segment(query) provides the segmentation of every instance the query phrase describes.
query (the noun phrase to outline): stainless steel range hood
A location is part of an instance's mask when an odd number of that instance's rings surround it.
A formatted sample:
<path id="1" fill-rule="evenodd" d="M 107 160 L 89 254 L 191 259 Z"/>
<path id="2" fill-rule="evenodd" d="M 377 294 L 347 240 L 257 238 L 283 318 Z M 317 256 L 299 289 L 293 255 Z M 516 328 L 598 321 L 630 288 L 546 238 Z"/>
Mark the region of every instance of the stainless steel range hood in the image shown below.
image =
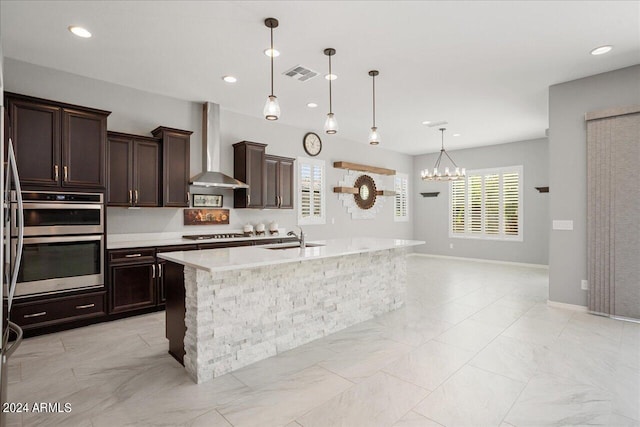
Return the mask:
<path id="1" fill-rule="evenodd" d="M 221 148 L 220 135 L 220 113 L 218 104 L 208 102 L 203 104 L 202 127 L 202 156 L 203 172 L 191 178 L 190 184 L 194 186 L 224 188 L 232 189 L 241 188 L 249 188 L 248 185 L 238 180 L 219 172 L 220 168 L 220 152 Z"/>

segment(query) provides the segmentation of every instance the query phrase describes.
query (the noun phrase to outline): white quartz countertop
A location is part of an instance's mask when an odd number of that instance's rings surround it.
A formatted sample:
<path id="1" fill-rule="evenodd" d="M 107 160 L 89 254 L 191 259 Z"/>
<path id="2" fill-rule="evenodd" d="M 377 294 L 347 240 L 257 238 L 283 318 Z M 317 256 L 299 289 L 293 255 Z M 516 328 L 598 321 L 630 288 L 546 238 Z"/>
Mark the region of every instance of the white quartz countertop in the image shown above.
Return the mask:
<path id="1" fill-rule="evenodd" d="M 183 238 L 181 234 L 197 234 L 192 232 L 188 233 L 145 233 L 121 235 L 107 235 L 107 249 L 119 249 L 149 247 L 155 247 L 181 245 L 187 245 L 211 243 L 237 242 L 239 241 L 290 238 L 282 228 L 279 234 L 275 235 L 270 235 L 268 231 L 262 236 L 223 238 L 208 239 L 196 240 Z M 200 234 L 231 233 L 242 233 L 242 231 L 232 230 L 234 231 L 226 231 L 206 231 Z"/>
<path id="2" fill-rule="evenodd" d="M 158 257 L 169 261 L 207 271 L 212 272 L 224 271 L 295 262 L 354 254 L 415 246 L 424 244 L 424 241 L 379 238 L 347 238 L 343 239 L 321 240 L 306 242 L 310 245 L 322 245 L 318 246 L 308 247 L 303 250 L 298 247 L 287 249 L 274 250 L 269 248 L 292 245 L 289 243 L 273 245 L 212 249 L 195 251 L 181 251 L 158 254 Z"/>

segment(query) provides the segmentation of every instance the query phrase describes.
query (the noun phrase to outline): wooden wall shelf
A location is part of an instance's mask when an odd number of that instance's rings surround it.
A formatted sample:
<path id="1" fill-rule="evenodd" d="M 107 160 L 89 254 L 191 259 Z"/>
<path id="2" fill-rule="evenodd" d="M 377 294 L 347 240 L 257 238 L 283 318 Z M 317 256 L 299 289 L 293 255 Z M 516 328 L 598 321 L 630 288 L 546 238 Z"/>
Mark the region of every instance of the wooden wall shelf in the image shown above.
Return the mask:
<path id="1" fill-rule="evenodd" d="M 547 193 L 549 192 L 549 188 L 548 186 L 546 187 L 535 187 L 537 191 L 538 190 L 541 193 Z"/>
<path id="2" fill-rule="evenodd" d="M 420 193 L 423 197 L 436 197 L 438 196 L 440 192 L 424 192 Z"/>
<path id="3" fill-rule="evenodd" d="M 395 170 L 378 167 L 342 161 L 338 161 L 333 164 L 334 168 L 338 168 L 343 169 L 359 171 L 364 172 L 368 172 L 383 175 L 397 175 Z"/>

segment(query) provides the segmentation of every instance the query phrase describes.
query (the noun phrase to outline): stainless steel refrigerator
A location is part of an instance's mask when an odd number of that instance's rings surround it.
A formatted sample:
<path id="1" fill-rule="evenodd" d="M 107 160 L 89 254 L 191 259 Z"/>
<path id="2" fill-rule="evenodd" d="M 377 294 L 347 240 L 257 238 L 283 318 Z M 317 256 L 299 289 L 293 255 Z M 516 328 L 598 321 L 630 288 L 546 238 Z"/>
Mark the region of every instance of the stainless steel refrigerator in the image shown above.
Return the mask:
<path id="1" fill-rule="evenodd" d="M 6 164 L 4 159 L 5 145 L 4 126 L 5 112 L 3 88 L 2 59 L 2 51 L 0 46 L 0 178 L 0 192 L 2 196 L 2 207 L 0 211 L 0 235 L 3 239 L 3 244 L 0 244 L 0 275 L 3 279 L 3 284 L 0 288 L 0 330 L 1 334 L 0 345 L 0 408 L 4 408 L 4 403 L 9 401 L 8 387 L 8 360 L 20 344 L 22 339 L 22 330 L 20 326 L 10 321 L 10 315 L 21 258 L 23 241 L 23 220 L 22 195 L 12 142 L 9 137 L 6 148 L 7 154 Z M 10 239 L 9 232 L 10 208 L 9 192 L 13 186 L 18 196 L 18 207 L 16 220 L 18 224 L 18 246 L 15 261 L 11 262 L 9 245 Z M 0 426 L 5 426 L 5 412 L 0 409 Z"/>

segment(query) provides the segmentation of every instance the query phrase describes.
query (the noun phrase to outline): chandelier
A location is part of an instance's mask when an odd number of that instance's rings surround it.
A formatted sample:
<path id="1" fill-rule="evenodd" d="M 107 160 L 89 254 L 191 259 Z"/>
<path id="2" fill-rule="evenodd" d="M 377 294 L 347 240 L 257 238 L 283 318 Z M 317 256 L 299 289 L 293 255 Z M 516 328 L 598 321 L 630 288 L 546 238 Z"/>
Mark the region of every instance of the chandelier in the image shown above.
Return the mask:
<path id="1" fill-rule="evenodd" d="M 428 169 L 421 170 L 421 179 L 427 181 L 451 181 L 460 179 L 466 177 L 466 172 L 465 168 L 459 168 L 444 148 L 444 132 L 447 128 L 440 128 L 442 138 L 440 154 L 431 173 Z M 441 164 L 443 153 L 453 166 L 453 173 L 447 165 L 442 171 Z"/>

